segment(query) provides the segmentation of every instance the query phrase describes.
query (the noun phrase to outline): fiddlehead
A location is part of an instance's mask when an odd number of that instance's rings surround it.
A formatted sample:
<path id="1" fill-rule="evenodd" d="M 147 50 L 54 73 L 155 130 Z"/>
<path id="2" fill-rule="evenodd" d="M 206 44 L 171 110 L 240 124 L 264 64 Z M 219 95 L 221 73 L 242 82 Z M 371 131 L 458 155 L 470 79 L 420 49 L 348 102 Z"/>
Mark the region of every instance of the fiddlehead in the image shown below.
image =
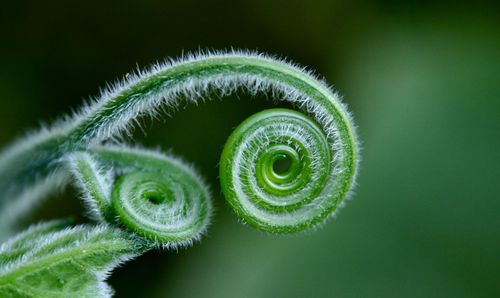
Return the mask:
<path id="1" fill-rule="evenodd" d="M 173 247 L 191 244 L 193 240 L 197 240 L 206 229 L 209 219 L 211 208 L 208 190 L 196 173 L 183 163 L 174 158 L 155 152 L 124 147 L 107 147 L 91 147 L 85 152 L 78 152 L 70 155 L 69 160 L 74 175 L 93 216 L 122 226 L 145 239 L 151 245 L 167 247 Z"/>
<path id="2" fill-rule="evenodd" d="M 58 181 L 61 173 L 61 162 L 67 154 L 77 151 L 85 151 L 88 147 L 116 137 L 125 132 L 137 117 L 155 114 L 161 106 L 169 108 L 177 106 L 181 100 L 186 99 L 193 102 L 201 98 L 210 91 L 225 95 L 244 87 L 253 94 L 270 91 L 275 99 L 288 102 L 297 107 L 310 118 L 311 127 L 320 127 L 318 133 L 321 146 L 328 146 L 329 161 L 321 161 L 319 170 L 307 169 L 314 166 L 317 160 L 312 157 L 310 161 L 301 163 L 295 168 L 303 170 L 297 178 L 301 185 L 305 176 L 326 172 L 327 176 L 320 175 L 320 185 L 306 186 L 302 189 L 318 195 L 319 199 L 308 198 L 300 201 L 292 195 L 286 199 L 276 196 L 272 199 L 257 199 L 257 206 L 267 208 L 265 212 L 251 206 L 249 197 L 242 196 L 241 188 L 247 188 L 250 182 L 260 184 L 272 194 L 277 190 L 259 180 L 273 176 L 266 176 L 238 184 L 232 175 L 237 173 L 233 166 L 240 164 L 229 161 L 221 168 L 225 193 L 238 214 L 255 226 L 270 232 L 283 233 L 298 231 L 318 223 L 331 214 L 348 194 L 353 186 L 357 170 L 358 150 L 356 135 L 349 114 L 337 95 L 324 84 L 303 70 L 292 65 L 267 57 L 242 53 L 232 53 L 190 57 L 174 63 L 157 65 L 128 79 L 102 94 L 101 98 L 90 104 L 75 116 L 54 126 L 45 132 L 28 138 L 7 150 L 0 158 L 0 196 L 4 210 L 8 201 L 23 198 L 27 201 L 36 199 L 40 195 L 29 191 L 35 185 L 45 190 Z M 305 145 L 299 150 L 300 144 L 296 142 L 286 150 L 293 161 L 316 150 Z M 235 152 L 228 148 L 224 156 L 231 157 Z M 270 161 L 277 155 L 268 153 Z M 307 209 L 300 209 L 297 205 L 304 205 Z M 236 148 L 242 142 L 234 141 Z M 255 168 L 246 173 L 256 173 Z M 270 167 L 261 164 L 264 170 Z M 297 134 L 304 132 L 298 128 Z M 47 180 L 50 175 L 56 178 Z"/>

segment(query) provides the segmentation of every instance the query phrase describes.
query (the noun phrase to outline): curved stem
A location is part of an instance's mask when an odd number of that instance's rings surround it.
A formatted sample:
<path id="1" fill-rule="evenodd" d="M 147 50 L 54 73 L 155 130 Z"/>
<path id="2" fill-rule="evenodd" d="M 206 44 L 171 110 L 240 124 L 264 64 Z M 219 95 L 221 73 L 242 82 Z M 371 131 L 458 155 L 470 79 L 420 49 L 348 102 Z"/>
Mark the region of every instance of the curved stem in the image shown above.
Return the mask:
<path id="1" fill-rule="evenodd" d="M 45 185 L 44 190 L 49 190 L 54 184 L 66 182 L 59 176 L 61 160 L 67 153 L 77 151 L 127 132 L 134 120 L 141 116 L 154 114 L 162 107 L 175 107 L 181 100 L 196 101 L 212 90 L 224 96 L 243 86 L 252 93 L 269 92 L 279 100 L 292 102 L 319 124 L 328 141 L 332 154 L 331 181 L 330 186 L 325 191 L 336 193 L 331 199 L 336 203 L 328 208 L 329 214 L 347 196 L 354 183 L 356 177 L 358 154 L 357 138 L 349 114 L 337 95 L 327 86 L 302 69 L 278 60 L 260 55 L 251 55 L 243 53 L 220 54 L 195 56 L 172 63 L 153 66 L 150 70 L 134 75 L 102 94 L 101 98 L 86 107 L 79 113 L 47 130 L 26 138 L 5 151 L 0 157 L 0 207 L 5 212 L 7 203 L 22 200 L 25 204 L 19 203 L 19 210 L 8 209 L 13 215 L 19 213 L 42 195 L 43 191 L 36 193 L 28 193 L 34 185 Z M 12 217 L 6 217 L 0 211 L 1 225 L 8 225 Z M 47 179 L 51 174 L 54 179 Z"/>

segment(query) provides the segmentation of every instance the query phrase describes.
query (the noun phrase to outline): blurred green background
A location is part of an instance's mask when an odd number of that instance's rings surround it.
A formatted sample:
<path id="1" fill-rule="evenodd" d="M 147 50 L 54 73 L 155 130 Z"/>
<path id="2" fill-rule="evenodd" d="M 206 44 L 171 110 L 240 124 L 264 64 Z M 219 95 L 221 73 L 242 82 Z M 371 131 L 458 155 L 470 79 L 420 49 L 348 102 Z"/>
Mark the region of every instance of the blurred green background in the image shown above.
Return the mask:
<path id="1" fill-rule="evenodd" d="M 137 65 L 144 66 L 161 59 L 200 49 L 248 48 L 286 57 L 315 70 L 343 94 L 355 117 L 363 144 L 361 170 L 354 199 L 321 229 L 300 235 L 276 237 L 262 233 L 240 224 L 220 194 L 217 177 L 217 164 L 224 142 L 234 127 L 252 113 L 271 106 L 271 102 L 241 94 L 200 105 L 183 107 L 178 113 L 156 122 L 145 121 L 147 134 L 137 132 L 137 142 L 173 152 L 194 163 L 211 184 L 217 211 L 208 235 L 194 247 L 177 251 L 153 251 L 116 270 L 110 280 L 119 297 L 500 297 L 500 6 L 494 2 L 418 1 L 269 1 L 122 0 L 113 1 L 3 1 L 0 10 L 0 146 L 4 146 L 41 122 L 50 122 L 80 106 L 84 99 L 97 94 L 99 87 L 125 74 Z M 83 210 L 72 189 L 41 204 L 25 223 L 46 218 L 81 214 Z"/>

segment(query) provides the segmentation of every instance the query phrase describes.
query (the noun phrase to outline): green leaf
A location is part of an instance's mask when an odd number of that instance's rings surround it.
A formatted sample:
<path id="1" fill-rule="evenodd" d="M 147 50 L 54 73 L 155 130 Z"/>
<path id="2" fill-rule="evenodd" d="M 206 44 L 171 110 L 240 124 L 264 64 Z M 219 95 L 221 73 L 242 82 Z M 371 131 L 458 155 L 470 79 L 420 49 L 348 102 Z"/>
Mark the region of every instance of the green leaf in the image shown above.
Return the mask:
<path id="1" fill-rule="evenodd" d="M 55 221 L 34 226 L 4 243 L 0 247 L 0 297 L 35 297 L 39 298 L 48 297 L 111 297 L 114 291 L 104 282 L 111 270 L 121 263 L 136 256 L 141 249 L 137 242 L 125 233 L 105 225 L 94 226 L 83 225 L 65 229 L 62 221 Z"/>

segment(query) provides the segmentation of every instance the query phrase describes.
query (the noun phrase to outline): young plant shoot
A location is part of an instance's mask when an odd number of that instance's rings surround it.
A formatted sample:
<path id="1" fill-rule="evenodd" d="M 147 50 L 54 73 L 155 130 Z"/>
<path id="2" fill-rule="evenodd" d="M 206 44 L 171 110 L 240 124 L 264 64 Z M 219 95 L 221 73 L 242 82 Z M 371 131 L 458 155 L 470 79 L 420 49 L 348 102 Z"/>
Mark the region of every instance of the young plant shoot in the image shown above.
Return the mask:
<path id="1" fill-rule="evenodd" d="M 337 93 L 303 68 L 266 55 L 244 52 L 217 53 L 189 55 L 176 61 L 156 64 L 143 71 L 139 71 L 103 91 L 99 97 L 90 101 L 76 113 L 15 142 L 0 154 L 0 227 L 0 297 L 111 297 L 112 291 L 104 280 L 114 267 L 153 248 L 175 248 L 190 245 L 201 238 L 209 224 L 212 207 L 210 192 L 200 176 L 182 160 L 164 153 L 124 144 L 122 140 L 141 117 L 156 116 L 162 111 L 174 112 L 180 104 L 224 96 L 245 88 L 252 95 L 265 93 L 275 100 L 287 102 L 297 110 L 279 108 L 262 111 L 251 116 L 235 129 L 224 146 L 219 168 L 222 193 L 238 217 L 254 228 L 273 234 L 296 233 L 316 227 L 332 216 L 349 196 L 355 183 L 359 157 L 358 141 L 352 119 Z M 43 198 L 68 183 L 76 185 L 94 223 L 69 227 L 67 223 L 55 221 L 35 225 L 14 236 L 16 222 Z"/>

